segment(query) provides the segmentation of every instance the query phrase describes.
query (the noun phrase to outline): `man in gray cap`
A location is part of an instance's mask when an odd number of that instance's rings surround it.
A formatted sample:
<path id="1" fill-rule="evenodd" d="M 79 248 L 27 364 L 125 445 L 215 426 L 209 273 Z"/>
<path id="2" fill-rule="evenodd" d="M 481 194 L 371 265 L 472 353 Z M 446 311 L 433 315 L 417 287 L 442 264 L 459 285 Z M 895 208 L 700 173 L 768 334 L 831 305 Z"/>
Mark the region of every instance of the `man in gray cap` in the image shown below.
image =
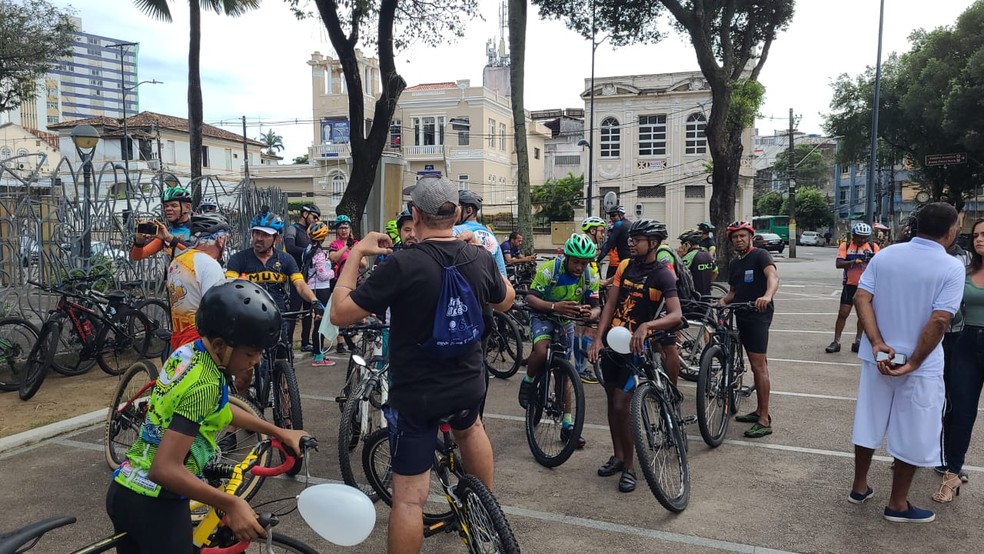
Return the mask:
<path id="1" fill-rule="evenodd" d="M 483 312 L 490 306 L 503 312 L 511 307 L 515 293 L 505 278 L 500 275 L 492 258 L 466 241 L 455 238 L 452 229 L 459 216 L 457 187 L 444 177 L 424 177 L 406 191 L 411 196 L 410 209 L 418 244 L 392 253 L 392 239 L 384 233 L 372 232 L 352 248 L 349 260 L 384 254 L 388 257 L 375 268 L 368 279 L 355 290 L 359 263 L 347 263 L 342 270 L 332 295 L 331 322 L 340 327 L 352 324 L 371 314 L 390 310 L 390 373 L 392 380 L 386 414 L 391 443 L 401 446 L 393 449 L 391 463 L 393 471 L 393 509 L 389 519 L 388 551 L 419 551 L 423 539 L 422 508 L 427 499 L 439 421 L 447 417 L 470 473 L 480 478 L 491 490 L 493 483 L 493 457 L 490 443 L 479 416 L 487 385 L 481 340 L 465 345 L 463 354 L 443 358 L 429 347 L 437 314 L 453 311 L 437 305 L 442 293 L 444 267 L 454 266 L 468 285 Z M 459 310 L 473 299 L 454 299 Z"/>

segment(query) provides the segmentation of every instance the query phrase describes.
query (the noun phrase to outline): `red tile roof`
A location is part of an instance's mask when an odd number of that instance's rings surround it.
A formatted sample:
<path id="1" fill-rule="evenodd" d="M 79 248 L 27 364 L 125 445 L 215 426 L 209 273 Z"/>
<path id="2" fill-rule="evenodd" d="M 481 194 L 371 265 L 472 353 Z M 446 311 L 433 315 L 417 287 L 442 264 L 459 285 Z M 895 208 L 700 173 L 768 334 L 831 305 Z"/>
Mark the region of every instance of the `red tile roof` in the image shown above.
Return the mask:
<path id="1" fill-rule="evenodd" d="M 450 89 L 457 88 L 457 84 L 452 82 L 445 82 L 441 83 L 429 83 L 421 84 L 406 88 L 405 91 L 435 90 Z"/>
<path id="2" fill-rule="evenodd" d="M 52 147 L 57 150 L 59 149 L 59 138 L 57 134 L 47 132 L 28 128 L 24 129 L 29 132 L 33 135 L 42 140 Z"/>
<path id="3" fill-rule="evenodd" d="M 161 128 L 186 133 L 188 129 L 188 119 L 146 111 L 127 118 L 127 127 L 132 130 L 152 130 L 155 123 Z M 75 120 L 49 125 L 48 129 L 67 129 L 84 124 L 105 128 L 109 136 L 117 135 L 112 131 L 120 131 L 122 127 L 122 120 L 101 116 L 91 118 Z M 241 143 L 243 139 L 241 135 L 203 123 L 203 136 L 237 142 Z M 254 146 L 265 147 L 264 143 L 251 139 L 247 139 L 247 143 Z"/>

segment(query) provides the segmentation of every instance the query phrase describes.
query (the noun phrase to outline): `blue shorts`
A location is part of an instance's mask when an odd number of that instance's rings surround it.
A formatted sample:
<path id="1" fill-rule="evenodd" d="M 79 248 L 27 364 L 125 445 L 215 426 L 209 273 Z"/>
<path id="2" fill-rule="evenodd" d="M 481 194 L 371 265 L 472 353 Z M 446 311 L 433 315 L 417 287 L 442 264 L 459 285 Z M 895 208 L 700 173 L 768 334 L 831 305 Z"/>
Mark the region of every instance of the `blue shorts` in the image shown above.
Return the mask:
<path id="1" fill-rule="evenodd" d="M 543 340 L 551 340 L 554 330 L 560 325 L 553 320 L 548 318 L 538 317 L 535 313 L 531 317 L 531 331 L 532 343 L 535 344 Z M 573 351 L 574 339 L 574 323 L 569 321 L 563 325 L 566 332 L 565 357 L 569 359 Z"/>
<path id="2" fill-rule="evenodd" d="M 420 420 L 411 413 L 401 413 L 391 406 L 386 404 L 383 409 L 388 425 L 390 444 L 391 467 L 394 473 L 406 476 L 413 476 L 428 472 L 432 468 L 438 443 L 439 418 L 432 421 Z M 479 405 L 472 409 L 466 410 L 450 420 L 449 424 L 453 430 L 466 430 L 476 423 L 479 415 Z"/>

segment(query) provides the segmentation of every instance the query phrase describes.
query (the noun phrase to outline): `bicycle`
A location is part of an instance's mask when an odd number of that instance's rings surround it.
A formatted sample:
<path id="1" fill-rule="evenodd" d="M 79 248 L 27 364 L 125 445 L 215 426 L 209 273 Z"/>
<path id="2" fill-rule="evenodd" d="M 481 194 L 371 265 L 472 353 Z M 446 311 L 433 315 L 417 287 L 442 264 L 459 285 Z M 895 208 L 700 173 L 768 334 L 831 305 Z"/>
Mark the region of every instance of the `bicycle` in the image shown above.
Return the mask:
<path id="1" fill-rule="evenodd" d="M 711 304 L 698 301 L 692 301 L 685 307 L 684 315 L 687 320 L 687 326 L 676 334 L 677 343 L 680 359 L 680 377 L 693 383 L 698 381 L 701 357 L 708 343 L 713 327 L 713 314 L 711 310 Z"/>
<path id="2" fill-rule="evenodd" d="M 742 401 L 753 393 L 755 389 L 754 384 L 750 386 L 743 386 L 743 378 L 745 373 L 744 352 L 735 327 L 734 318 L 736 312 L 755 310 L 755 302 L 745 302 L 711 306 L 713 330 L 709 343 L 701 357 L 696 399 L 698 424 L 702 438 L 708 446 L 715 448 L 722 443 L 732 416 L 738 413 Z"/>
<path id="3" fill-rule="evenodd" d="M 587 323 L 589 321 L 577 318 L 565 320 L 535 311 L 535 316 L 551 319 L 554 323 L 545 364 L 533 380 L 533 388 L 528 400 L 525 416 L 525 432 L 530 449 L 536 461 L 545 467 L 556 467 L 567 461 L 579 445 L 583 427 L 585 403 L 583 386 L 579 375 L 569 360 L 569 338 L 567 334 L 567 321 Z M 564 426 L 564 413 L 572 414 L 571 426 Z"/>
<path id="4" fill-rule="evenodd" d="M 101 369 L 110 375 L 119 376 L 134 362 L 145 357 L 151 336 L 152 325 L 143 314 L 123 303 L 124 297 L 123 293 L 114 292 L 107 295 L 94 290 L 82 291 L 68 288 L 62 285 L 46 286 L 33 280 L 28 283 L 48 292 L 59 294 L 59 299 L 42 326 L 39 336 L 36 355 L 30 356 L 28 371 L 19 389 L 20 399 L 27 400 L 34 396 L 46 376 L 48 368 L 54 366 L 56 357 L 61 351 L 59 346 L 65 324 L 70 323 L 70 331 L 81 343 L 76 368 L 84 367 L 86 361 L 94 359 Z"/>
<path id="5" fill-rule="evenodd" d="M 139 280 L 119 282 L 119 288 L 125 295 L 124 302 L 129 306 L 144 314 L 152 325 L 152 335 L 146 357 L 152 359 L 161 358 L 169 347 L 170 335 L 172 330 L 171 326 L 170 307 L 165 301 L 155 298 L 147 298 L 143 293 L 144 280 Z"/>
<path id="6" fill-rule="evenodd" d="M 39 336 L 39 329 L 33 324 L 27 320 L 19 317 L 0 318 L 0 391 L 9 392 L 18 390 L 27 370 L 28 355 L 37 343 Z"/>
<path id="7" fill-rule="evenodd" d="M 260 547 L 262 552 L 272 552 L 275 546 L 278 552 L 291 552 L 301 554 L 317 554 L 317 550 L 294 538 L 269 531 L 279 523 L 279 514 L 261 514 L 257 519 L 267 531 L 266 538 L 259 538 L 253 543 L 238 541 L 229 529 L 223 525 L 219 509 L 209 507 L 207 514 L 199 521 L 194 530 L 193 538 L 196 551 L 202 554 L 228 554 L 245 552 L 252 546 Z M 202 471 L 206 476 L 219 477 L 227 481 L 224 489 L 227 494 L 235 494 L 240 479 L 248 473 L 262 478 L 284 474 L 295 462 L 296 458 L 276 439 L 268 439 L 259 444 L 257 456 L 248 458 L 233 466 L 222 464 L 211 464 Z M 22 553 L 34 547 L 45 533 L 53 529 L 75 523 L 75 517 L 59 517 L 43 520 L 8 533 L 0 535 L 0 554 Z M 73 554 L 95 554 L 108 551 L 118 546 L 127 533 L 118 533 L 77 550 Z M 286 461 L 278 467 L 268 468 L 257 465 L 257 458 L 268 455 L 271 448 L 277 450 Z M 316 448 L 318 444 L 313 438 L 301 444 L 303 449 Z"/>
<path id="8" fill-rule="evenodd" d="M 494 311 L 492 315 L 493 323 L 485 344 L 485 368 L 492 376 L 502 379 L 507 379 L 516 374 L 523 360 L 523 336 L 517 323 L 514 319 L 505 313 Z"/>
<path id="9" fill-rule="evenodd" d="M 491 552 L 506 554 L 520 553 L 519 546 L 497 500 L 480 479 L 470 474 L 466 474 L 459 459 L 457 445 L 451 436 L 449 418 L 443 418 L 439 425 L 440 438 L 436 449 L 431 480 L 431 492 L 424 507 L 424 536 L 429 537 L 441 532 L 456 532 L 472 553 Z M 390 463 L 389 438 L 389 429 L 379 429 L 367 438 L 363 450 L 363 465 L 370 484 L 380 498 L 392 508 L 392 471 Z M 452 485 L 452 475 L 457 479 L 457 483 Z M 445 503 L 432 498 L 443 497 Z M 444 505 L 445 510 L 434 505 Z"/>
<path id="10" fill-rule="evenodd" d="M 355 374 L 360 381 L 354 386 L 344 403 L 340 424 L 337 444 L 340 470 L 345 484 L 359 489 L 375 502 L 379 499 L 370 485 L 357 477 L 351 463 L 351 455 L 358 445 L 376 429 L 386 428 L 387 423 L 382 411 L 382 407 L 388 399 L 389 383 L 388 364 L 385 360 L 373 358 L 375 367 L 371 367 L 363 357 L 353 353 L 351 358 L 356 367 Z"/>
<path id="11" fill-rule="evenodd" d="M 647 346 L 643 354 L 634 356 L 631 361 L 621 356 L 614 358 L 615 363 L 627 363 L 631 366 L 638 384 L 633 392 L 630 409 L 634 438 L 634 443 L 641 470 L 651 491 L 662 506 L 671 512 L 679 513 L 687 508 L 690 494 L 690 473 L 687 455 L 687 438 L 684 427 L 694 421 L 695 417 L 685 418 L 680 413 L 682 397 L 665 372 L 656 346 L 678 329 L 652 332 L 647 338 Z M 610 356 L 619 355 L 607 347 L 603 352 Z M 613 342 L 609 331 L 609 343 Z M 619 354 L 630 354 L 627 350 Z"/>

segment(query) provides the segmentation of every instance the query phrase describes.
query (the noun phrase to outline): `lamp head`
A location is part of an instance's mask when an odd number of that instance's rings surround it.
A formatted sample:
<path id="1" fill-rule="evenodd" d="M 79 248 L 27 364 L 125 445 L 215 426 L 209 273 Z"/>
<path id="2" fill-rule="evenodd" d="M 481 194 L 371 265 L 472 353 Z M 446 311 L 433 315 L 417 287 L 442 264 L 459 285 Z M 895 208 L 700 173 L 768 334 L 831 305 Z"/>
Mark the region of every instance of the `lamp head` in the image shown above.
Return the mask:
<path id="1" fill-rule="evenodd" d="M 585 139 L 580 139 L 577 143 L 576 145 L 582 147 L 586 147 L 590 148 L 591 146 L 589 142 Z"/>
<path id="2" fill-rule="evenodd" d="M 93 152 L 100 138 L 98 131 L 93 127 L 89 125 L 80 125 L 73 128 L 71 135 L 73 142 L 78 150 L 82 153 L 87 155 Z"/>

